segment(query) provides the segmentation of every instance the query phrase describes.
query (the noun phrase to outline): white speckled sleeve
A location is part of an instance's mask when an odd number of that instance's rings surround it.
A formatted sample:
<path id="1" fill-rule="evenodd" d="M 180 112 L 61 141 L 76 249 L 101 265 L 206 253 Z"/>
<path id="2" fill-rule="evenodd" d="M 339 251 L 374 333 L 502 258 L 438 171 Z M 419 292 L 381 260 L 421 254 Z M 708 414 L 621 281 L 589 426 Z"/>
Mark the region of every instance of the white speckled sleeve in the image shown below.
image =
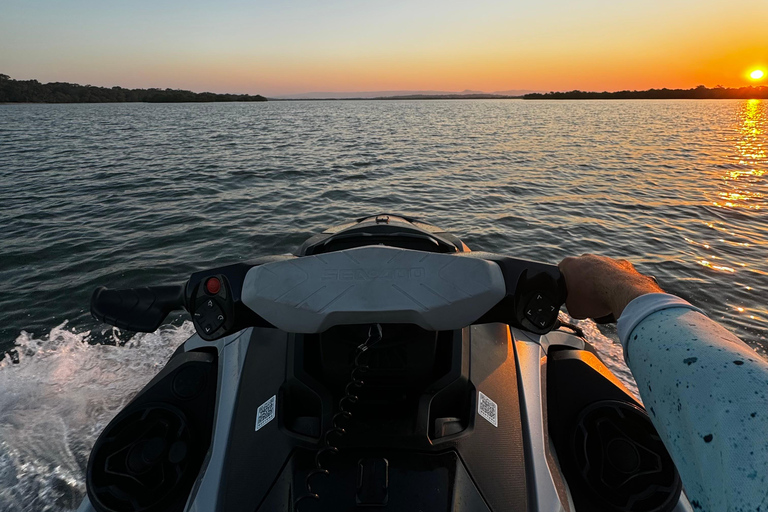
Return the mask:
<path id="1" fill-rule="evenodd" d="M 617 322 L 617 327 L 618 333 L 624 352 L 625 361 L 629 366 L 629 354 L 627 349 L 630 339 L 629 335 L 639 323 L 652 313 L 665 309 L 674 308 L 688 308 L 703 313 L 702 311 L 683 299 L 674 295 L 665 293 L 648 293 L 640 296 L 631 301 L 625 308 Z"/>
<path id="2" fill-rule="evenodd" d="M 768 362 L 738 338 L 717 323 L 689 307 L 673 307 L 654 311 L 638 320 L 629 332 L 624 331 L 625 357 L 636 380 L 643 402 L 679 471 L 688 496 L 694 509 L 706 511 L 768 511 Z"/>

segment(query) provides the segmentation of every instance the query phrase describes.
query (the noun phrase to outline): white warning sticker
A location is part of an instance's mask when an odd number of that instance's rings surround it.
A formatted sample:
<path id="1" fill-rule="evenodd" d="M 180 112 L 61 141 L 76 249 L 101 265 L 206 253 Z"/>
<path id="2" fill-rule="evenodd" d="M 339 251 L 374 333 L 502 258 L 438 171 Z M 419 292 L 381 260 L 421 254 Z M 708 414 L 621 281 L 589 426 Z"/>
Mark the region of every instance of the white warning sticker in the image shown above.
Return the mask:
<path id="1" fill-rule="evenodd" d="M 255 427 L 255 431 L 257 431 L 263 427 L 275 418 L 276 410 L 276 394 L 258 407 Z"/>
<path id="2" fill-rule="evenodd" d="M 498 408 L 497 404 L 483 393 L 479 391 L 478 404 L 478 413 L 495 427 L 498 427 Z"/>

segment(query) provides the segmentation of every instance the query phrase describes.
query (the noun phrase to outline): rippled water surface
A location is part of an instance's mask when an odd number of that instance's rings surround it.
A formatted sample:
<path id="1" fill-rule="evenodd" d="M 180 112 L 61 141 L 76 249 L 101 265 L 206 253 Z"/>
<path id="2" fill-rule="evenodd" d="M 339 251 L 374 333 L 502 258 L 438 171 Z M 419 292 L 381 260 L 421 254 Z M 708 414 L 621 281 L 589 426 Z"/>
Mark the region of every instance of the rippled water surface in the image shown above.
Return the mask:
<path id="1" fill-rule="evenodd" d="M 116 287 L 183 282 L 193 270 L 295 249 L 308 235 L 349 218 L 384 211 L 411 214 L 454 231 L 471 247 L 555 263 L 568 254 L 590 252 L 625 257 L 658 279 L 663 287 L 692 301 L 765 355 L 768 342 L 768 106 L 765 101 L 609 101 L 556 102 L 552 101 L 360 101 L 212 104 L 0 105 L 0 351 L 13 350 L 0 364 L 0 510 L 67 510 L 76 507 L 83 493 L 82 476 L 92 442 L 109 419 L 165 362 L 175 347 L 192 332 L 181 315 L 157 334 L 132 337 L 95 323 L 88 315 L 88 299 L 96 285 Z M 613 370 L 631 386 L 613 331 L 584 321 L 588 334 Z"/>

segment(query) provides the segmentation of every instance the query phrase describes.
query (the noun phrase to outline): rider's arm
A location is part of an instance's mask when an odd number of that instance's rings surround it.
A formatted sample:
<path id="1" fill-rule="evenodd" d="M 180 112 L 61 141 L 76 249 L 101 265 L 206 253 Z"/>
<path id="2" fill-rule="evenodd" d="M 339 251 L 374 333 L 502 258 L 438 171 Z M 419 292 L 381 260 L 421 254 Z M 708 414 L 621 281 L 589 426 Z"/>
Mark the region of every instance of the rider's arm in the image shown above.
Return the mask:
<path id="1" fill-rule="evenodd" d="M 627 362 L 636 380 L 644 404 L 679 471 L 690 500 L 695 509 L 711 511 L 728 510 L 762 510 L 768 508 L 768 363 L 739 339 L 680 298 L 666 294 L 651 280 L 637 273 L 629 263 L 593 256 L 567 258 L 561 265 L 569 290 L 568 306 L 570 314 L 580 317 L 597 317 L 611 312 L 619 319 L 618 328 Z"/>
<path id="2" fill-rule="evenodd" d="M 694 508 L 699 504 L 702 510 L 762 510 L 768 508 L 768 363 L 734 335 L 677 297 L 664 294 L 650 294 L 636 298 L 628 305 L 619 321 L 619 331 L 627 362 L 635 378 L 646 409 L 675 462 Z"/>

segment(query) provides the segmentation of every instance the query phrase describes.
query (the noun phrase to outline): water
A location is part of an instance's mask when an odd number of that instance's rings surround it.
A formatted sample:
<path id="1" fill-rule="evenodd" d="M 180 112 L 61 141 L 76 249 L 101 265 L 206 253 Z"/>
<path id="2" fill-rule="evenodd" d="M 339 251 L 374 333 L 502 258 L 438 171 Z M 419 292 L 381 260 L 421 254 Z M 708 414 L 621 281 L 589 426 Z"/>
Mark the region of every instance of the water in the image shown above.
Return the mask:
<path id="1" fill-rule="evenodd" d="M 768 345 L 768 101 L 606 101 L 584 102 L 484 101 L 342 101 L 251 104 L 212 104 L 0 105 L 0 351 L 15 350 L 0 365 L 0 510 L 71 510 L 84 494 L 83 473 L 91 444 L 103 426 L 160 367 L 193 329 L 179 314 L 157 334 L 132 336 L 93 322 L 87 313 L 90 294 L 98 284 L 112 287 L 180 283 L 194 270 L 292 250 L 312 233 L 349 218 L 388 211 L 413 215 L 452 230 L 474 248 L 555 263 L 566 255 L 590 252 L 626 257 L 668 289 L 697 304 L 764 355 Z M 581 322 L 603 357 L 624 382 L 635 388 L 615 340 L 615 330 Z"/>

